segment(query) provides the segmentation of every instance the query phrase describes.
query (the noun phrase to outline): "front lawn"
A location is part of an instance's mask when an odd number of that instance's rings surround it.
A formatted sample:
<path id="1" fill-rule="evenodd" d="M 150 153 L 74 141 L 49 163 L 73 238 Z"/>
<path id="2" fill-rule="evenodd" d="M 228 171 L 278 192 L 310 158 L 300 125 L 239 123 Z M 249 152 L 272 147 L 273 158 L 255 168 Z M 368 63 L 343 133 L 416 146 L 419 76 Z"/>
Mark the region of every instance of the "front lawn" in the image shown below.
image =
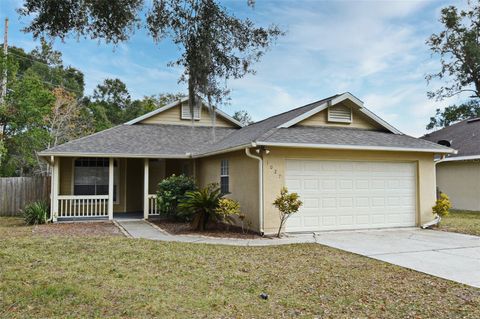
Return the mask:
<path id="1" fill-rule="evenodd" d="M 442 218 L 440 230 L 442 230 L 461 233 L 473 235 L 480 236 L 480 212 L 472 211 L 451 210 L 448 216 Z"/>
<path id="2" fill-rule="evenodd" d="M 32 234 L 32 227 L 21 226 L 19 219 L 0 218 L 0 318 L 65 317 L 115 317 L 138 318 L 150 317 L 171 318 L 288 318 L 293 317 L 350 318 L 354 317 L 389 318 L 480 318 L 480 290 L 399 267 L 316 244 L 289 245 L 274 247 L 240 247 L 174 243 L 131 239 L 119 236 L 64 236 Z M 260 293 L 268 293 L 268 300 L 259 299 Z"/>

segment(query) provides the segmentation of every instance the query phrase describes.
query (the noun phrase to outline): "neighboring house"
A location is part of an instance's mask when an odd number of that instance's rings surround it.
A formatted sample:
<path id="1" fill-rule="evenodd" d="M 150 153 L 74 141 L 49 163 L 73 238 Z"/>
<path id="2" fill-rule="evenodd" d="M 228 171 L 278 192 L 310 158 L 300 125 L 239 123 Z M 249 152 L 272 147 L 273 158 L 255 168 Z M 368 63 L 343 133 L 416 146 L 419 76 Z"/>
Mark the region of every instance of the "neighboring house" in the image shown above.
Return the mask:
<path id="1" fill-rule="evenodd" d="M 186 99 L 175 102 L 124 124 L 38 153 L 53 166 L 52 210 L 54 219 L 101 216 L 113 218 L 113 213 L 144 211 L 144 218 L 157 214 L 155 196 L 157 182 L 172 174 L 192 175 L 200 187 L 216 181 L 230 197 L 238 200 L 254 231 L 269 234 L 275 232 L 279 224 L 278 212 L 272 204 L 282 186 L 299 193 L 304 204 L 299 213 L 289 219 L 285 231 L 312 231 L 417 226 L 432 219 L 431 209 L 435 200 L 435 176 L 434 155 L 453 153 L 451 148 L 405 135 L 365 108 L 360 100 L 349 93 L 343 93 L 271 117 L 245 127 L 223 112 L 216 110 L 216 126 L 213 130 L 210 108 L 203 106 L 194 110 L 193 119 Z"/>
<path id="2" fill-rule="evenodd" d="M 436 172 L 437 186 L 438 190 L 447 194 L 450 198 L 454 208 L 468 210 L 480 211 L 480 118 L 465 120 L 428 134 L 422 138 L 443 145 L 450 146 L 459 152 L 456 154 L 450 154 L 436 162 Z"/>

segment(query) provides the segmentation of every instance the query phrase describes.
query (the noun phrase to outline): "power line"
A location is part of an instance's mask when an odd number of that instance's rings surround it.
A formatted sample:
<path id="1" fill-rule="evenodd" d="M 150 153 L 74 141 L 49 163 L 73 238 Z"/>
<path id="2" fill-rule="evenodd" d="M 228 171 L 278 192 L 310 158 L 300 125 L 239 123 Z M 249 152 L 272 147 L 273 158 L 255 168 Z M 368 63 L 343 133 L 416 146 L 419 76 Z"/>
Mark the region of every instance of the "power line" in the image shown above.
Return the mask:
<path id="1" fill-rule="evenodd" d="M 27 56 L 23 56 L 19 54 L 12 52 L 9 53 L 12 55 L 14 55 L 20 58 L 32 61 L 36 63 L 44 64 L 45 65 L 51 67 L 56 67 L 54 66 L 53 66 L 47 63 L 40 60 L 38 60 L 31 58 Z"/>
<path id="2" fill-rule="evenodd" d="M 42 82 L 46 84 L 49 84 L 56 87 L 59 87 L 67 91 L 69 91 L 73 93 L 78 93 L 82 95 L 85 94 L 81 91 L 75 90 L 74 89 L 70 89 L 65 87 L 61 84 L 59 83 L 54 83 L 47 81 L 46 81 L 42 79 L 38 79 Z M 24 78 L 25 76 L 24 72 L 23 74 L 17 74 L 16 76 L 20 78 Z"/>

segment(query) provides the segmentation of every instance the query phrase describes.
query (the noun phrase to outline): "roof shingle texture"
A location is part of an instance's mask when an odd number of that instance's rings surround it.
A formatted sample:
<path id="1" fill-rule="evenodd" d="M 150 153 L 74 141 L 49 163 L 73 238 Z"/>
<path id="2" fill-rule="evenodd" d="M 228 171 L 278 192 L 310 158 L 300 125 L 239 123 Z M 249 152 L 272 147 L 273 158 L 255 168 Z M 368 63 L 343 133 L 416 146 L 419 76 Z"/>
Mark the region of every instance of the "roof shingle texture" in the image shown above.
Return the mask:
<path id="1" fill-rule="evenodd" d="M 448 148 L 428 141 L 422 140 L 406 135 L 401 135 L 378 131 L 352 128 L 348 129 L 335 127 L 311 127 L 306 126 L 302 127 L 281 128 L 263 140 L 264 142 L 277 143 L 289 143 L 333 145 L 356 146 L 373 146 L 380 147 L 403 148 L 427 149 L 443 151 L 448 150 Z"/>
<path id="2" fill-rule="evenodd" d="M 77 153 L 100 154 L 121 154 L 161 156 L 159 155 L 172 156 L 185 156 L 186 153 L 195 153 L 200 151 L 207 145 L 211 144 L 213 140 L 213 131 L 211 127 L 200 127 L 180 125 L 162 125 L 136 124 L 134 125 L 121 125 L 54 147 L 45 151 L 47 153 Z M 215 136 L 219 141 L 238 129 L 233 129 L 216 127 L 215 130 Z"/>
<path id="3" fill-rule="evenodd" d="M 343 145 L 352 146 L 367 146 L 424 149 L 444 151 L 449 149 L 440 145 L 408 136 L 378 131 L 346 128 L 322 127 L 303 127 L 277 128 L 281 125 L 297 117 L 338 96 L 334 95 L 325 99 L 273 116 L 264 120 L 239 129 L 215 127 L 215 142 L 213 142 L 213 131 L 211 127 L 187 126 L 182 125 L 148 124 L 120 125 L 113 128 L 60 145 L 40 153 L 40 155 L 69 154 L 74 153 L 93 154 L 116 154 L 159 157 L 164 156 L 184 156 L 188 153 L 199 156 L 240 146 L 247 146 L 254 142 Z"/>
<path id="4" fill-rule="evenodd" d="M 465 120 L 428 134 L 422 137 L 424 139 L 436 143 L 441 140 L 446 140 L 450 142 L 452 148 L 458 150 L 458 154 L 450 154 L 449 157 L 466 156 L 480 155 L 480 118 L 476 120 Z"/>
<path id="5" fill-rule="evenodd" d="M 259 141 L 263 139 L 263 137 L 270 135 L 279 126 L 305 113 L 310 111 L 320 105 L 333 99 L 339 95 L 334 95 L 310 104 L 276 115 L 242 128 L 233 134 L 218 142 L 204 149 L 203 153 L 208 153 L 217 151 L 228 148 L 249 144 L 254 141 Z"/>

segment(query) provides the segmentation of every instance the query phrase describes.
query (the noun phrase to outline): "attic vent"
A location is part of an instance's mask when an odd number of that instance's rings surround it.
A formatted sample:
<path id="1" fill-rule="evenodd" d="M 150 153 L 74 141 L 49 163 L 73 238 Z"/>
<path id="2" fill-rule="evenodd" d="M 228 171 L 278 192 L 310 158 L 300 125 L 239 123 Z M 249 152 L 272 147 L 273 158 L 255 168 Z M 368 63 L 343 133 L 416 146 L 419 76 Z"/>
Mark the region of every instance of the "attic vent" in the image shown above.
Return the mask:
<path id="1" fill-rule="evenodd" d="M 332 106 L 328 108 L 328 121 L 330 122 L 351 123 L 352 121 L 352 112 L 350 108 L 346 106 L 340 105 L 336 105 L 338 106 Z"/>
<path id="2" fill-rule="evenodd" d="M 181 119 L 191 120 L 192 118 L 191 111 L 189 107 L 188 103 L 182 103 L 181 108 Z M 199 105 L 194 105 L 193 109 L 194 117 L 193 119 L 196 120 L 200 120 L 201 108 Z"/>
<path id="3" fill-rule="evenodd" d="M 439 140 L 437 143 L 437 144 L 449 147 L 451 147 L 451 141 L 445 140 Z"/>

